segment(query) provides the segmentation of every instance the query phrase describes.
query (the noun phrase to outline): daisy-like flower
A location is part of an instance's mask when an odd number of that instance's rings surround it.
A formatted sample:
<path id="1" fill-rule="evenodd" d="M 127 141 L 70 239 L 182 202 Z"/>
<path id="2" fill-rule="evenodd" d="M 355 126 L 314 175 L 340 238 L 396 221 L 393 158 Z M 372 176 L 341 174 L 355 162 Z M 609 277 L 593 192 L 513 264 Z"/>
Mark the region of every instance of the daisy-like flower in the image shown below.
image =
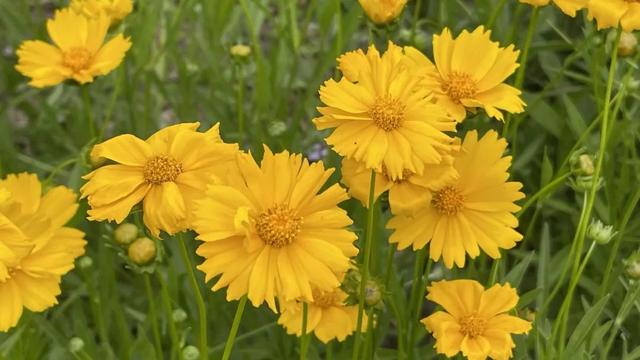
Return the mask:
<path id="1" fill-rule="evenodd" d="M 439 164 L 442 160 L 442 153 L 449 152 L 451 139 L 444 131 L 455 131 L 456 123 L 446 115 L 440 107 L 434 104 L 428 96 L 428 90 L 419 84 L 421 77 L 412 71 L 413 67 L 401 48 L 389 42 L 387 51 L 381 56 L 374 46 L 370 46 L 366 55 L 362 50 L 346 53 L 339 58 L 339 67 L 345 76 L 338 82 L 330 79 L 320 88 L 320 99 L 326 106 L 317 108 L 322 116 L 313 120 L 318 130 L 335 129 L 325 140 L 339 154 L 363 163 L 367 168 L 382 171 L 383 165 L 392 180 L 402 179 L 405 170 L 422 175 L 426 164 Z"/>
<path id="2" fill-rule="evenodd" d="M 601 29 L 621 26 L 625 31 L 630 32 L 640 29 L 640 2 L 633 0 L 588 0 L 587 5 L 589 19 L 595 19 L 597 23 L 597 28 Z"/>
<path id="3" fill-rule="evenodd" d="M 450 281 L 442 280 L 427 288 L 428 294 L 426 298 L 442 306 L 445 311 L 437 311 L 421 321 L 436 340 L 435 346 L 437 353 L 452 357 L 460 352 L 469 359 L 484 359 L 488 357 L 498 360 L 505 360 L 512 357 L 512 350 L 515 346 L 511 334 L 527 334 L 531 328 L 531 322 L 506 314 L 517 306 L 519 298 L 515 289 L 508 284 L 502 285 L 497 284 L 486 290 L 477 281 L 469 280 L 456 280 Z"/>
<path id="4" fill-rule="evenodd" d="M 198 239 L 205 242 L 198 248 L 197 253 L 206 259 L 198 268 L 206 274 L 206 281 L 221 275 L 213 287 L 214 291 L 228 286 L 227 300 L 236 300 L 246 294 L 256 308 L 266 301 L 272 310 L 276 311 L 276 296 L 282 302 L 299 300 L 310 302 L 314 300 L 312 288 L 324 291 L 331 291 L 340 285 L 339 279 L 350 267 L 350 259 L 359 252 L 352 242 L 358 237 L 346 228 L 353 223 L 344 210 L 336 205 L 348 198 L 346 191 L 336 183 L 323 192 L 319 192 L 333 172 L 333 168 L 326 171 L 321 161 L 311 164 L 300 155 L 291 155 L 287 152 L 274 154 L 266 147 L 260 167 L 249 154 L 238 154 L 237 170 L 229 172 L 225 180 L 210 185 L 204 199 L 197 201 L 194 216 L 193 229 L 199 234 Z"/>
<path id="5" fill-rule="evenodd" d="M 24 75 L 31 78 L 30 85 L 39 88 L 56 85 L 68 79 L 72 79 L 81 84 L 92 82 L 95 76 L 108 74 L 120 64 L 131 45 L 130 41 L 121 34 L 104 43 L 110 20 L 106 15 L 102 14 L 96 18 L 90 19 L 68 8 L 57 11 L 53 19 L 47 20 L 47 30 L 55 46 L 39 40 L 31 40 L 23 42 L 17 51 L 18 59 L 17 70 Z"/>
<path id="6" fill-rule="evenodd" d="M 461 147 L 461 151 L 456 155 L 453 166 L 459 174 L 458 178 L 432 190 L 431 200 L 412 213 L 394 216 L 387 224 L 387 228 L 395 230 L 389 239 L 391 243 L 398 243 L 398 248 L 403 249 L 413 245 L 414 250 L 420 249 L 430 242 L 430 257 L 436 262 L 442 257 L 446 267 L 451 268 L 454 263 L 459 267 L 464 267 L 466 252 L 472 259 L 479 255 L 481 249 L 494 259 L 500 258 L 500 249 L 512 249 L 523 236 L 513 229 L 519 224 L 517 218 L 512 214 L 521 208 L 513 202 L 525 197 L 521 191 L 522 183 L 508 181 L 511 156 L 501 157 L 507 146 L 506 140 L 500 139 L 495 131 L 489 131 L 480 140 L 476 131 L 470 131 L 466 135 Z"/>
<path id="7" fill-rule="evenodd" d="M 111 24 L 118 22 L 125 18 L 133 9 L 133 5 L 132 0 L 72 0 L 70 4 L 70 8 L 77 13 L 85 16 L 89 18 L 97 18 L 104 14 L 110 19 Z"/>
<path id="8" fill-rule="evenodd" d="M 448 114 L 460 122 L 465 119 L 467 110 L 484 109 L 487 115 L 502 121 L 503 117 L 502 110 L 512 113 L 520 113 L 524 111 L 525 104 L 520 97 L 522 91 L 503 83 L 518 67 L 517 59 L 520 51 L 515 51 L 513 44 L 503 49 L 498 42 L 491 41 L 491 33 L 480 26 L 470 33 L 466 29 L 454 40 L 449 29 L 445 28 L 441 34 L 433 36 L 433 48 L 435 64 L 415 48 L 406 47 L 405 52 L 413 61 L 416 71 L 423 74 L 422 86 L 433 92 L 439 105 L 445 108 Z"/>
<path id="9" fill-rule="evenodd" d="M 374 23 L 378 25 L 383 25 L 391 22 L 398 18 L 402 12 L 408 0 L 358 0 L 369 19 Z"/>
<path id="10" fill-rule="evenodd" d="M 357 326 L 358 309 L 358 305 L 347 305 L 345 302 L 348 296 L 344 291 L 337 288 L 330 291 L 313 290 L 313 294 L 314 302 L 308 303 L 307 320 L 307 324 L 306 329 L 308 333 L 314 332 L 315 336 L 325 344 L 334 339 L 339 341 L 343 341 L 354 332 Z M 302 326 L 303 306 L 302 302 L 297 301 L 288 303 L 282 306 L 282 312 L 277 322 L 284 327 L 288 334 L 294 334 L 298 337 L 302 335 Z M 366 329 L 367 325 L 367 316 L 364 314 L 362 325 L 362 329 Z"/>
<path id="11" fill-rule="evenodd" d="M 17 324 L 25 308 L 34 312 L 41 312 L 58 303 L 56 298 L 61 292 L 60 287 L 61 277 L 73 269 L 75 259 L 84 253 L 85 240 L 82 232 L 73 228 L 63 226 L 74 216 L 78 207 L 76 195 L 68 188 L 60 186 L 51 189 L 43 195 L 40 182 L 34 174 L 9 175 L 6 179 L 0 181 L 0 187 L 9 192 L 9 198 L 0 203 L 0 243 L 8 247 L 13 256 L 8 262 L 0 256 L 0 262 L 8 271 L 0 275 L 0 331 L 4 332 Z M 6 249 L 0 248 L 0 253 L 4 253 Z"/>
<path id="12" fill-rule="evenodd" d="M 405 170 L 402 179 L 392 180 L 388 175 L 385 168 L 376 174 L 374 193 L 375 199 L 388 190 L 389 202 L 393 214 L 397 214 L 409 212 L 421 207 L 421 204 L 428 203 L 431 199 L 431 189 L 437 189 L 456 179 L 458 174 L 453 165 L 453 157 L 449 155 L 444 155 L 441 163 L 437 165 L 426 165 L 423 175 L 418 175 Z M 368 208 L 369 200 L 369 189 L 371 173 L 363 164 L 351 159 L 343 158 L 341 167 L 342 181 L 348 188 L 351 196 L 361 201 L 364 206 Z"/>
<path id="13" fill-rule="evenodd" d="M 196 122 L 179 124 L 167 127 L 157 132 L 146 140 L 142 140 L 132 135 L 121 135 L 94 146 L 91 152 L 91 158 L 98 162 L 104 159 L 110 160 L 114 163 L 101 167 L 83 177 L 89 181 L 81 188 L 82 198 L 87 197 L 91 208 L 88 212 L 88 219 L 94 221 L 114 221 L 120 224 L 129 214 L 134 206 L 142 201 L 143 219 L 144 223 L 153 235 L 158 236 L 161 230 L 173 235 L 189 227 L 193 202 L 202 195 L 212 176 L 223 174 L 226 167 L 233 163 L 238 149 L 237 144 L 224 144 L 219 135 L 218 123 L 204 134 L 196 131 L 200 124 Z"/>
<path id="14" fill-rule="evenodd" d="M 569 16 L 575 17 L 577 11 L 584 8 L 589 0 L 534 0 L 518 0 L 522 3 L 529 4 L 535 6 L 545 6 L 552 2 L 564 13 Z"/>

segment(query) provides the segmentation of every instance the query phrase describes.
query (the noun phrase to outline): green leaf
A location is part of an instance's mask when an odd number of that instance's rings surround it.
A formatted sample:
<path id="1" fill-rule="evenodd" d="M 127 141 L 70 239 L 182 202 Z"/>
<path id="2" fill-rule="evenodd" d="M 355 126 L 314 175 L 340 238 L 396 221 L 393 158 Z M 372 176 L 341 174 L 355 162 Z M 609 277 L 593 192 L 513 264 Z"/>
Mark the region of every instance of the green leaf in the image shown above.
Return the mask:
<path id="1" fill-rule="evenodd" d="M 511 271 L 505 276 L 504 281 L 505 283 L 509 283 L 513 288 L 518 288 L 522 280 L 522 279 L 528 268 L 534 255 L 534 252 L 530 252 L 527 256 L 522 259 L 517 265 L 513 267 Z"/>
<path id="2" fill-rule="evenodd" d="M 570 338 L 564 353 L 571 357 L 577 357 L 579 352 L 580 347 L 584 344 L 593 327 L 595 326 L 611 295 L 608 294 L 591 307 L 585 314 L 574 330 Z"/>

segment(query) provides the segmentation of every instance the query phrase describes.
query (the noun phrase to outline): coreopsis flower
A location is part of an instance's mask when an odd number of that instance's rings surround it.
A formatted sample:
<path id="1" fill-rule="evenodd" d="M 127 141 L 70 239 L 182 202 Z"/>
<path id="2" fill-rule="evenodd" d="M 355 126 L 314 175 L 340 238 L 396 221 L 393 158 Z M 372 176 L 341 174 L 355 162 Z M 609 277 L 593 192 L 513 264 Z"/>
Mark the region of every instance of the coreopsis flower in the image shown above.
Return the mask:
<path id="1" fill-rule="evenodd" d="M 132 12 L 133 8 L 132 0 L 72 0 L 70 4 L 70 8 L 77 13 L 90 18 L 97 18 L 104 14 L 110 19 L 111 24 L 115 23 L 123 19 Z"/>
<path id="2" fill-rule="evenodd" d="M 545 6 L 552 2 L 564 13 L 572 17 L 575 17 L 577 11 L 585 7 L 588 0 L 533 0 L 518 0 L 522 3 L 529 4 L 535 6 Z"/>
<path id="3" fill-rule="evenodd" d="M 456 155 L 453 166 L 459 174 L 458 178 L 432 190 L 431 200 L 424 203 L 412 213 L 396 215 L 387 223 L 387 228 L 395 230 L 388 240 L 392 243 L 398 243 L 398 248 L 403 249 L 412 245 L 414 250 L 420 249 L 430 242 L 430 257 L 436 262 L 442 257 L 446 267 L 451 268 L 454 263 L 459 267 L 465 266 L 465 253 L 474 258 L 479 255 L 481 249 L 494 259 L 500 258 L 500 249 L 512 249 L 523 236 L 513 229 L 519 224 L 517 218 L 512 214 L 521 208 L 513 202 L 525 197 L 521 191 L 522 183 L 508 181 L 511 156 L 501 157 L 507 146 L 506 140 L 500 139 L 495 131 L 489 131 L 480 140 L 476 131 L 470 131 L 466 135 L 461 147 L 461 151 Z"/>
<path id="4" fill-rule="evenodd" d="M 401 48 L 390 42 L 387 50 L 382 57 L 374 46 L 370 46 L 366 54 L 361 50 L 346 53 L 339 58 L 339 67 L 344 76 L 340 81 L 327 80 L 320 90 L 320 99 L 326 105 L 317 109 L 323 115 L 313 120 L 318 130 L 335 129 L 325 140 L 340 155 L 363 163 L 367 168 L 379 171 L 384 167 L 391 180 L 401 180 L 406 171 L 422 175 L 425 169 L 425 164 L 441 164 L 443 154 L 450 150 L 452 140 L 444 131 L 455 131 L 456 123 L 445 114 L 441 107 L 434 104 L 428 96 L 429 91 L 424 87 L 419 85 L 421 78 L 412 71 L 410 60 L 406 57 Z"/>
<path id="5" fill-rule="evenodd" d="M 55 46 L 39 40 L 31 40 L 23 42 L 17 50 L 18 62 L 16 69 L 25 76 L 31 78 L 30 85 L 39 88 L 56 85 L 68 79 L 72 79 L 81 84 L 92 82 L 94 77 L 107 74 L 113 70 L 120 64 L 131 45 L 130 41 L 120 33 L 105 43 L 105 38 L 109 24 L 109 20 L 105 15 L 101 15 L 94 19 L 90 19 L 76 13 L 70 9 L 57 10 L 54 18 L 47 21 L 47 30 Z"/>
<path id="6" fill-rule="evenodd" d="M 480 26 L 470 33 L 466 29 L 454 40 L 449 29 L 445 28 L 441 34 L 433 37 L 434 64 L 424 54 L 412 47 L 405 47 L 405 53 L 412 59 L 416 72 L 420 72 L 423 76 L 422 86 L 430 90 L 434 95 L 438 104 L 444 108 L 450 116 L 460 122 L 465 119 L 467 110 L 484 109 L 487 115 L 502 121 L 503 117 L 502 111 L 513 113 L 523 113 L 525 104 L 520 97 L 521 91 L 503 82 L 519 67 L 517 60 L 520 52 L 515 50 L 513 44 L 503 49 L 498 42 L 491 41 L 491 33 Z M 483 54 L 475 57 L 474 54 Z"/>
<path id="7" fill-rule="evenodd" d="M 388 190 L 389 202 L 393 215 L 412 211 L 416 208 L 420 208 L 420 204 L 427 203 L 431 200 L 431 189 L 439 188 L 457 178 L 458 174 L 453 165 L 453 156 L 446 154 L 439 165 L 426 165 L 423 175 L 419 175 L 405 170 L 402 179 L 392 180 L 388 175 L 385 168 L 376 174 L 374 192 L 375 199 Z M 351 196 L 361 201 L 364 206 L 368 208 L 371 173 L 363 164 L 351 159 L 343 158 L 341 167 L 342 181 L 348 188 Z"/>
<path id="8" fill-rule="evenodd" d="M 530 322 L 508 314 L 517 305 L 519 298 L 515 289 L 508 284 L 503 285 L 497 284 L 486 290 L 477 281 L 469 280 L 457 280 L 449 281 L 443 280 L 433 283 L 427 290 L 427 299 L 436 303 L 442 307 L 444 311 L 437 311 L 421 321 L 436 340 L 435 348 L 437 352 L 451 358 L 460 352 L 469 359 L 485 359 L 489 357 L 497 360 L 508 359 L 512 357 L 512 350 L 515 346 L 511 334 L 527 334 L 531 328 Z"/>
<path id="9" fill-rule="evenodd" d="M 157 132 L 146 140 L 142 140 L 130 134 L 121 135 L 94 146 L 91 152 L 91 158 L 99 159 L 104 158 L 114 162 L 97 169 L 83 177 L 88 182 L 81 188 L 82 198 L 87 197 L 90 208 L 88 219 L 94 221 L 114 221 L 119 224 L 127 217 L 135 205 L 142 202 L 143 222 L 153 235 L 158 236 L 161 230 L 173 234 L 189 228 L 192 207 L 195 200 L 201 196 L 212 176 L 223 174 L 226 166 L 233 164 L 238 147 L 234 144 L 223 143 L 219 135 L 219 125 L 217 124 L 204 133 L 196 132 L 200 124 L 196 122 L 179 124 L 167 127 Z"/>
<path id="10" fill-rule="evenodd" d="M 588 10 L 588 19 L 596 19 L 597 29 L 614 28 L 621 26 L 624 31 L 631 32 L 640 29 L 640 3 L 634 0 L 588 0 L 586 7 Z"/>
<path id="11" fill-rule="evenodd" d="M 16 175 L 10 175 L 0 181 L 0 188 L 6 189 L 10 195 L 0 206 L 0 244 L 4 244 L 13 255 L 8 261 L 0 255 L 0 295 L 0 331 L 4 332 L 18 324 L 24 308 L 34 312 L 41 312 L 58 303 L 56 298 L 61 292 L 60 285 L 61 277 L 73 269 L 75 259 L 84 253 L 84 233 L 76 229 L 64 226 L 74 215 L 78 207 L 76 195 L 69 189 L 63 186 L 54 187 L 43 194 L 40 182 L 35 175 L 23 173 Z M 4 254 L 6 249 L 0 249 L 0 253 Z"/>
<path id="12" fill-rule="evenodd" d="M 335 338 L 339 341 L 343 341 L 356 330 L 357 326 L 358 309 L 358 305 L 347 305 L 345 302 L 348 296 L 344 291 L 338 288 L 328 291 L 312 290 L 314 301 L 307 304 L 307 321 L 306 332 L 309 333 L 313 332 L 318 339 L 324 343 L 327 343 Z M 298 301 L 287 303 L 282 306 L 282 312 L 278 320 L 278 324 L 282 325 L 286 330 L 288 334 L 294 334 L 298 337 L 302 335 L 303 302 Z M 362 329 L 366 329 L 367 325 L 367 316 L 363 313 Z"/>
<path id="13" fill-rule="evenodd" d="M 402 12 L 408 0 L 358 0 L 368 18 L 374 23 L 378 25 L 383 25 L 391 22 L 398 18 Z"/>
<path id="14" fill-rule="evenodd" d="M 336 183 L 321 193 L 320 191 L 334 169 L 325 170 L 322 161 L 311 164 L 300 155 L 290 155 L 287 151 L 274 154 L 266 147 L 264 157 L 259 166 L 249 154 L 238 154 L 236 171 L 230 171 L 225 180 L 210 185 L 204 198 L 196 202 L 193 227 L 198 234 L 198 239 L 205 242 L 196 250 L 205 260 L 198 268 L 205 273 L 207 281 L 221 275 L 213 287 L 214 291 L 228 286 L 227 300 L 239 299 L 246 294 L 255 307 L 266 301 L 272 310 L 276 311 L 276 296 L 282 302 L 298 300 L 310 302 L 314 300 L 312 287 L 325 292 L 340 286 L 339 278 L 349 269 L 351 258 L 359 252 L 352 243 L 358 237 L 346 227 L 353 223 L 344 210 L 336 205 L 348 198 L 346 191 Z"/>

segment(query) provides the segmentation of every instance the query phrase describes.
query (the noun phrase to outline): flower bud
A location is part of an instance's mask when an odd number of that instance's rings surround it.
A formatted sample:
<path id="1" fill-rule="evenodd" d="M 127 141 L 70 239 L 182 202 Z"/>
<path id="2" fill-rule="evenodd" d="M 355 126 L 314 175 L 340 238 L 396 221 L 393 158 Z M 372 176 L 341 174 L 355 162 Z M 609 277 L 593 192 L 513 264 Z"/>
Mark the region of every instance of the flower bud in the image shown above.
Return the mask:
<path id="1" fill-rule="evenodd" d="M 605 245 L 609 243 L 613 237 L 618 233 L 613 230 L 613 226 L 609 225 L 605 225 L 599 220 L 592 220 L 587 230 L 587 237 L 593 241 L 601 245 Z"/>
<path id="2" fill-rule="evenodd" d="M 397 19 L 402 12 L 408 0 L 358 0 L 369 20 L 378 25 L 382 25 L 387 24 Z"/>
<path id="3" fill-rule="evenodd" d="M 187 313 L 182 309 L 178 308 L 179 309 L 175 309 L 172 314 L 172 318 L 175 323 L 180 323 L 185 321 L 188 317 Z"/>
<path id="4" fill-rule="evenodd" d="M 287 131 L 287 126 L 284 122 L 280 121 L 275 121 L 268 125 L 267 130 L 270 136 L 276 137 L 281 135 L 285 132 Z"/>
<path id="5" fill-rule="evenodd" d="M 252 51 L 250 47 L 246 45 L 242 44 L 237 44 L 233 46 L 232 46 L 230 50 L 231 55 L 237 59 L 241 59 L 246 58 L 250 56 Z"/>
<path id="6" fill-rule="evenodd" d="M 581 149 L 572 155 L 570 159 L 570 163 L 572 172 L 577 176 L 591 176 L 594 174 L 595 170 L 593 159 L 593 157 L 589 154 L 584 153 L 585 149 Z"/>
<path id="7" fill-rule="evenodd" d="M 156 245 L 154 241 L 146 237 L 143 237 L 136 240 L 129 246 L 128 251 L 128 256 L 131 261 L 137 265 L 145 265 L 154 260 L 156 256 L 157 250 Z"/>
<path id="8" fill-rule="evenodd" d="M 78 261 L 78 268 L 83 269 L 87 269 L 93 266 L 93 261 L 91 257 L 87 256 L 82 256 Z"/>
<path id="9" fill-rule="evenodd" d="M 184 359 L 185 360 L 195 360 L 199 359 L 200 355 L 200 352 L 198 348 L 192 345 L 187 345 L 182 351 L 182 355 Z"/>
<path id="10" fill-rule="evenodd" d="M 375 306 L 379 304 L 382 299 L 382 293 L 380 285 L 376 281 L 372 280 L 368 280 L 365 289 L 365 302 L 367 306 Z"/>
<path id="11" fill-rule="evenodd" d="M 358 269 L 350 269 L 345 276 L 342 282 L 342 288 L 347 294 L 356 298 L 358 297 L 360 286 L 362 280 L 361 275 Z"/>
<path id="12" fill-rule="evenodd" d="M 592 188 L 594 180 L 593 176 L 579 176 L 570 180 L 569 184 L 575 191 L 583 193 L 588 191 Z M 604 183 L 602 177 L 599 177 L 596 184 L 596 189 L 600 189 Z"/>
<path id="13" fill-rule="evenodd" d="M 631 56 L 635 53 L 638 43 L 636 36 L 632 33 L 626 32 L 622 32 L 620 38 L 617 51 L 618 51 L 619 56 L 624 57 Z"/>
<path id="14" fill-rule="evenodd" d="M 630 257 L 623 261 L 624 268 L 624 272 L 627 277 L 632 280 L 640 280 L 640 252 L 636 252 L 630 256 Z"/>
<path id="15" fill-rule="evenodd" d="M 78 337 L 74 337 L 70 339 L 68 346 L 70 352 L 75 354 L 83 349 L 85 345 L 84 341 L 80 338 Z"/>
<path id="16" fill-rule="evenodd" d="M 139 231 L 137 226 L 133 224 L 129 223 L 123 223 L 116 228 L 113 234 L 115 242 L 121 245 L 127 245 L 134 241 L 138 236 Z"/>

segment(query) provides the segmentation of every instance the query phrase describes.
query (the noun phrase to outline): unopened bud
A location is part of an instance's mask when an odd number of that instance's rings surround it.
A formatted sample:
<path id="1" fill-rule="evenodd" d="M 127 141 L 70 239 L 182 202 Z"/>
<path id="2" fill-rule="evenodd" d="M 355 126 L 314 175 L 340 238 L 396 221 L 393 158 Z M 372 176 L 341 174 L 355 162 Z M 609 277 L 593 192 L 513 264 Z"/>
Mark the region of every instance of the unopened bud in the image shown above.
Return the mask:
<path id="1" fill-rule="evenodd" d="M 274 121 L 268 126 L 267 130 L 269 134 L 269 135 L 274 137 L 282 135 L 287 129 L 287 127 L 285 123 L 281 121 Z"/>
<path id="2" fill-rule="evenodd" d="M 350 269 L 345 276 L 342 283 L 342 289 L 348 294 L 352 296 L 357 298 L 359 293 L 360 285 L 362 280 L 361 275 L 358 269 Z"/>
<path id="3" fill-rule="evenodd" d="M 623 261 L 624 267 L 624 272 L 627 277 L 632 280 L 640 280 L 640 252 L 636 252 L 630 256 L 630 257 Z"/>
<path id="4" fill-rule="evenodd" d="M 631 56 L 635 53 L 638 43 L 636 36 L 632 33 L 626 32 L 622 32 L 620 38 L 618 46 L 618 52 L 619 56 L 624 57 Z"/>
<path id="5" fill-rule="evenodd" d="M 246 58 L 250 56 L 252 51 L 250 47 L 246 45 L 242 44 L 237 44 L 233 46 L 232 46 L 230 50 L 231 55 L 239 59 Z"/>
<path id="6" fill-rule="evenodd" d="M 376 281 L 372 280 L 368 280 L 365 289 L 365 303 L 369 306 L 375 306 L 381 302 L 382 298 L 382 292 L 380 286 Z"/>
<path id="7" fill-rule="evenodd" d="M 114 232 L 114 238 L 115 242 L 121 245 L 127 245 L 133 242 L 138 236 L 139 229 L 136 225 L 129 223 L 123 223 L 116 228 Z"/>
<path id="8" fill-rule="evenodd" d="M 613 237 L 618 233 L 613 230 L 613 226 L 609 225 L 605 225 L 599 220 L 592 220 L 592 221 L 587 230 L 587 236 L 593 241 L 601 245 L 605 245 L 609 243 Z"/>
<path id="9" fill-rule="evenodd" d="M 199 359 L 200 355 L 200 352 L 198 348 L 192 345 L 187 345 L 182 351 L 182 355 L 184 359 L 185 360 L 195 360 Z"/>
<path id="10" fill-rule="evenodd" d="M 89 268 L 93 266 L 93 261 L 91 257 L 87 256 L 82 256 L 78 261 L 78 267 L 81 269 L 85 269 Z"/>
<path id="11" fill-rule="evenodd" d="M 591 176 L 594 174 L 595 170 L 593 158 L 590 154 L 584 153 L 584 149 L 582 149 L 572 155 L 570 160 L 571 168 L 572 172 L 577 176 Z"/>
<path id="12" fill-rule="evenodd" d="M 74 337 L 72 338 L 71 338 L 68 345 L 69 349 L 70 352 L 75 354 L 83 349 L 85 345 L 84 341 L 80 338 L 78 337 Z"/>
<path id="13" fill-rule="evenodd" d="M 156 245 L 154 241 L 146 237 L 142 237 L 134 241 L 129 247 L 128 252 L 128 256 L 130 260 L 134 263 L 138 265 L 145 265 L 154 260 L 156 256 L 157 250 Z"/>
<path id="14" fill-rule="evenodd" d="M 172 314 L 172 318 L 175 323 L 179 323 L 184 322 L 187 318 L 188 316 L 186 312 L 182 309 L 175 309 Z"/>

